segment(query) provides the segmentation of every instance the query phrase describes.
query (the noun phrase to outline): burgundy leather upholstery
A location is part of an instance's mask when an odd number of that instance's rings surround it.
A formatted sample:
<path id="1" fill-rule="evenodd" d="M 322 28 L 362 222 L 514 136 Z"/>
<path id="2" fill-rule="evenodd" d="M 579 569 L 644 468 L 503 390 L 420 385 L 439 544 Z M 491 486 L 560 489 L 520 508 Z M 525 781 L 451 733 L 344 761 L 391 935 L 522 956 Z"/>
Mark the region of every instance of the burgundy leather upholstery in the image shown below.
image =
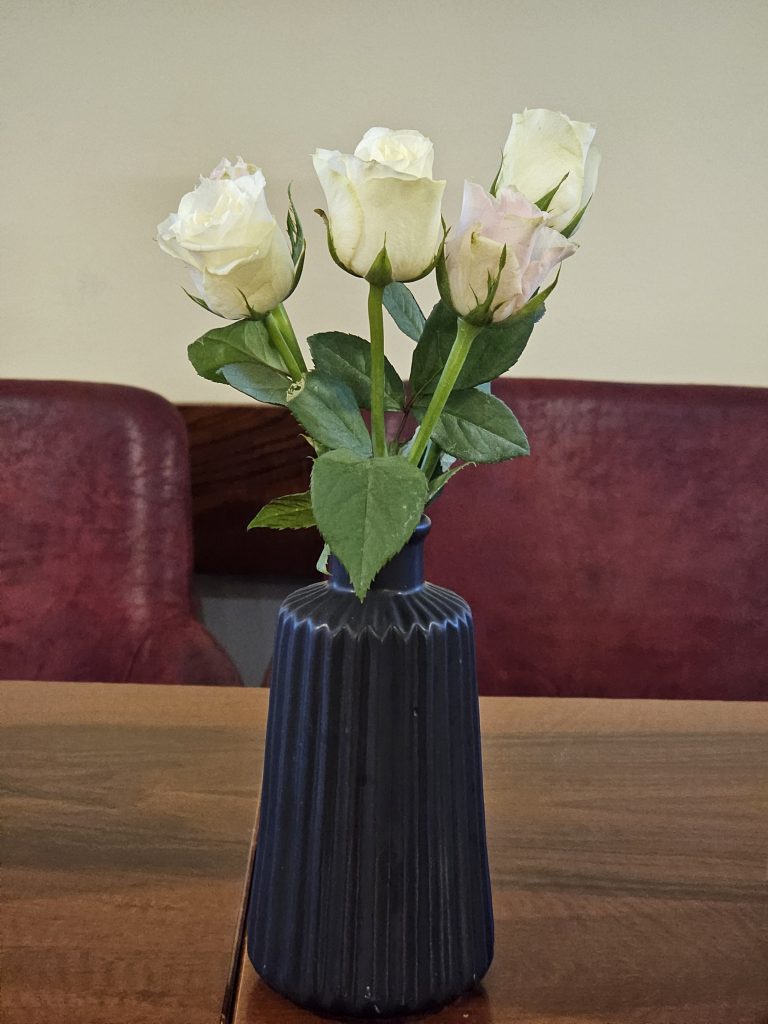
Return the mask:
<path id="1" fill-rule="evenodd" d="M 0 678 L 242 685 L 233 663 L 192 615 L 190 589 L 192 552 L 187 438 L 183 422 L 173 406 L 157 395 L 140 389 L 104 384 L 28 381 L 0 381 Z"/>
<path id="2" fill-rule="evenodd" d="M 493 390 L 513 408 L 532 442 L 531 458 L 461 471 L 429 510 L 434 526 L 427 544 L 427 578 L 458 591 L 471 603 L 476 623 L 480 690 L 487 694 L 743 699 L 768 699 L 768 389 L 504 379 Z"/>

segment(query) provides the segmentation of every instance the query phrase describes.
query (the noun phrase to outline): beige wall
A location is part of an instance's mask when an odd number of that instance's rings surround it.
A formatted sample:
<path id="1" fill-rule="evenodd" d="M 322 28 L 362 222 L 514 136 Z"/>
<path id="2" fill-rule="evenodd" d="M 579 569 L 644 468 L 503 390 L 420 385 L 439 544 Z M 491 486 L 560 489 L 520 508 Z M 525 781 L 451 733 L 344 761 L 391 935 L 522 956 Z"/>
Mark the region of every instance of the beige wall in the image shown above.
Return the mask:
<path id="1" fill-rule="evenodd" d="M 768 385 L 766 238 L 768 4 L 761 0 L 545 0 L 385 1 L 87 0 L 4 0 L 2 69 L 4 185 L 0 195 L 3 309 L 0 336 L 0 376 L 106 379 L 150 387 L 175 400 L 238 401 L 228 389 L 198 380 L 186 362 L 185 345 L 219 321 L 193 306 L 180 290 L 180 267 L 155 249 L 154 226 L 222 155 L 240 154 L 264 167 L 273 211 L 284 215 L 286 185 L 291 178 L 310 241 L 307 271 L 289 309 L 301 333 L 338 328 L 365 333 L 365 287 L 335 268 L 326 252 L 321 223 L 310 211 L 323 200 L 308 157 L 316 145 L 349 151 L 371 124 L 419 128 L 436 143 L 436 173 L 449 179 L 445 215 L 455 219 L 463 176 L 489 183 L 514 110 L 545 105 L 597 123 L 604 157 L 599 192 L 579 237 L 581 252 L 566 265 L 558 291 L 517 372 L 529 376 Z M 392 329 L 388 344 L 403 373 L 410 345 Z M 432 281 L 416 287 L 426 305 L 435 297 Z"/>

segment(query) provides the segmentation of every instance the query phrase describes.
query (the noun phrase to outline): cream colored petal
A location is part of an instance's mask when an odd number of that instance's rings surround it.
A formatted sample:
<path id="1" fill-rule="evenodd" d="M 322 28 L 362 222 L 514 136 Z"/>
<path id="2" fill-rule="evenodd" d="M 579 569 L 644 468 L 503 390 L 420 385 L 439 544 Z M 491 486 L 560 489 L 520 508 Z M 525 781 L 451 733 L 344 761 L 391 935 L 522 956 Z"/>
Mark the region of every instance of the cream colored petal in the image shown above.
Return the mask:
<path id="1" fill-rule="evenodd" d="M 587 156 L 584 172 L 584 177 L 583 190 L 580 208 L 584 206 L 594 193 L 596 189 L 598 177 L 598 173 L 601 160 L 601 153 L 596 146 L 592 146 Z"/>
<path id="2" fill-rule="evenodd" d="M 583 189 L 583 173 L 584 153 L 582 140 L 570 121 L 565 115 L 552 111 L 537 109 L 515 115 L 505 147 L 499 186 L 513 185 L 534 203 L 556 186 L 567 171 L 568 175 L 552 201 L 549 211 L 557 227 L 563 227 L 578 209 Z"/>
<path id="3" fill-rule="evenodd" d="M 499 271 L 499 264 L 504 246 L 479 234 L 480 223 L 470 227 L 461 235 L 446 244 L 446 267 L 451 295 L 456 312 L 464 316 L 484 302 L 488 295 L 489 279 L 495 278 Z M 511 284 L 514 271 L 509 279 Z"/>
<path id="4" fill-rule="evenodd" d="M 465 182 L 462 210 L 458 229 L 461 234 L 469 224 L 481 224 L 478 234 L 507 247 L 509 254 L 514 253 L 516 264 L 524 266 L 529 260 L 536 232 L 546 217 L 539 209 L 515 189 L 506 186 L 495 199 L 479 185 L 472 182 Z"/>
<path id="5" fill-rule="evenodd" d="M 258 170 L 254 174 L 236 177 L 232 183 L 236 192 L 246 196 L 251 203 L 255 212 L 262 218 L 266 219 L 271 216 L 266 199 L 266 183 L 262 171 Z"/>
<path id="6" fill-rule="evenodd" d="M 581 145 L 582 149 L 582 157 L 584 161 L 596 135 L 596 127 L 594 124 L 571 120 L 566 118 L 569 122 Z M 559 115 L 564 117 L 567 115 Z"/>
<path id="7" fill-rule="evenodd" d="M 522 289 L 524 302 L 531 298 L 535 291 L 543 285 L 554 268 L 577 251 L 578 246 L 566 239 L 558 232 L 545 226 L 540 228 L 536 238 L 531 260 L 524 272 Z"/>
<path id="8" fill-rule="evenodd" d="M 187 243 L 187 248 L 196 253 L 202 267 L 211 273 L 226 274 L 242 263 L 257 258 L 262 258 L 269 250 L 276 235 L 280 233 L 273 218 L 267 222 L 257 221 L 248 225 L 240 225 L 227 232 L 222 232 L 220 243 L 201 246 Z"/>
<path id="9" fill-rule="evenodd" d="M 418 131 L 407 129 L 393 130 L 381 127 L 375 127 L 368 130 L 356 148 L 354 155 L 362 161 L 375 161 L 392 170 L 416 177 L 432 177 L 434 151 L 432 142 Z"/>
<path id="10" fill-rule="evenodd" d="M 355 188 L 346 175 L 342 154 L 337 151 L 318 150 L 313 157 L 313 164 L 326 198 L 334 248 L 338 257 L 345 266 L 357 273 L 353 265 L 356 254 L 360 246 L 363 229 L 363 215 Z"/>
<path id="11" fill-rule="evenodd" d="M 499 214 L 512 215 L 520 218 L 533 219 L 543 223 L 546 215 L 530 200 L 521 192 L 513 186 L 505 186 L 498 191 L 495 201 Z"/>
<path id="12" fill-rule="evenodd" d="M 472 237 L 474 232 L 481 230 L 481 223 L 469 224 L 461 233 L 454 231 L 449 234 L 444 251 L 445 261 L 453 309 L 461 315 L 467 315 L 478 303 L 471 290 Z"/>
<path id="13" fill-rule="evenodd" d="M 221 316 L 234 320 L 243 319 L 249 315 L 245 300 L 234 285 L 225 277 L 217 277 L 213 275 L 209 275 L 202 271 L 193 270 L 191 276 L 192 286 L 190 291 L 202 299 L 211 310 Z"/>
<path id="14" fill-rule="evenodd" d="M 464 184 L 460 217 L 455 229 L 456 233 L 463 235 L 472 224 L 486 224 L 495 218 L 495 208 L 493 197 L 478 183 L 466 180 Z"/>
<path id="15" fill-rule="evenodd" d="M 492 323 L 501 323 L 508 318 L 514 313 L 521 308 L 522 303 L 519 296 L 515 297 L 494 307 L 492 315 Z"/>
<path id="16" fill-rule="evenodd" d="M 442 238 L 441 205 L 445 182 L 425 178 L 408 180 L 400 178 L 373 178 L 359 186 L 357 196 L 362 214 L 362 232 L 352 263 L 352 269 L 361 276 L 365 276 L 385 242 L 395 280 L 402 281 L 412 280 L 422 275 L 434 258 Z"/>
<path id="17" fill-rule="evenodd" d="M 499 284 L 493 302 L 494 308 L 500 304 L 512 304 L 516 308 L 521 304 L 522 294 L 522 273 L 524 265 L 519 261 L 515 250 L 507 245 L 507 253 L 505 263 L 501 273 Z"/>
<path id="18" fill-rule="evenodd" d="M 195 253 L 189 253 L 180 242 L 178 236 L 178 216 L 174 213 L 158 225 L 156 240 L 162 251 L 171 256 L 181 260 L 193 267 L 201 267 L 202 262 Z"/>
<path id="19" fill-rule="evenodd" d="M 267 206 L 263 191 L 243 192 L 235 182 L 224 180 L 217 182 L 203 182 L 196 191 L 185 196 L 180 204 L 175 229 L 179 243 L 190 252 L 207 253 L 224 249 L 239 250 L 239 259 L 267 243 L 275 222 Z"/>
<path id="20" fill-rule="evenodd" d="M 246 176 L 261 175 L 262 188 L 265 182 L 263 174 L 259 168 L 252 164 L 245 162 L 242 156 L 238 156 L 235 163 L 231 163 L 227 158 L 223 158 L 219 163 L 211 172 L 208 177 L 215 180 L 223 178 L 227 178 L 232 180 Z"/>
<path id="21" fill-rule="evenodd" d="M 274 234 L 273 242 L 265 253 L 240 263 L 228 274 L 203 272 L 196 278 L 199 292 L 211 309 L 225 316 L 235 319 L 248 315 L 248 309 L 242 296 L 256 313 L 266 313 L 273 309 L 284 300 L 292 288 L 294 272 L 288 239 L 279 231 Z"/>
<path id="22" fill-rule="evenodd" d="M 535 205 L 531 204 L 519 193 L 509 194 L 514 192 L 508 188 L 503 190 L 496 204 L 496 219 L 491 223 L 484 226 L 483 234 L 507 246 L 508 255 L 513 255 L 517 264 L 524 267 L 530 259 L 536 235 L 545 218 Z M 512 212 L 521 209 L 522 215 Z"/>

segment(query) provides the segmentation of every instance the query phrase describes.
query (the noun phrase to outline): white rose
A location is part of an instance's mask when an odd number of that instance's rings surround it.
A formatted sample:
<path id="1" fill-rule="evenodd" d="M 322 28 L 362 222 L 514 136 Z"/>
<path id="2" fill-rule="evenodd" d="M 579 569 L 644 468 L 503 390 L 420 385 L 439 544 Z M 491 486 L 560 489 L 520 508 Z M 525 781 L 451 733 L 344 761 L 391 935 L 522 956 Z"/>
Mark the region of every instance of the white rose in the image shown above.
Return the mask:
<path id="1" fill-rule="evenodd" d="M 415 130 L 394 130 L 378 127 L 367 132 L 352 155 L 318 148 L 313 158 L 314 166 L 327 200 L 330 235 L 337 258 L 350 272 L 365 278 L 385 243 L 395 281 L 411 281 L 423 276 L 433 264 L 442 237 L 441 203 L 446 181 L 434 181 L 432 177 L 433 149 L 431 141 Z"/>
<path id="2" fill-rule="evenodd" d="M 576 251 L 577 246 L 547 225 L 547 216 L 513 187 L 502 188 L 495 199 L 477 183 L 465 182 L 462 211 L 457 227 L 449 233 L 444 252 L 446 278 L 450 294 L 444 298 L 459 316 L 468 316 L 487 299 L 490 280 L 497 278 L 503 252 L 506 245 L 506 258 L 489 312 L 489 319 L 497 324 L 520 310 L 541 286 L 554 267 Z"/>
<path id="3" fill-rule="evenodd" d="M 207 178 L 201 178 L 199 186 L 182 198 L 177 213 L 171 215 L 158 226 L 157 242 L 163 251 L 185 262 L 190 268 L 193 290 L 215 312 L 232 319 L 243 319 L 253 313 L 264 314 L 278 306 L 292 290 L 295 272 L 288 239 L 279 228 L 266 203 L 264 174 L 260 170 L 239 158 L 235 165 L 224 159 Z"/>
<path id="4" fill-rule="evenodd" d="M 504 151 L 497 187 L 513 186 L 534 203 L 553 190 L 567 173 L 548 209 L 550 226 L 561 232 L 565 229 L 591 198 L 596 186 L 600 154 L 593 142 L 596 131 L 595 125 L 571 120 L 564 114 L 544 109 L 527 109 L 521 114 L 515 112 Z"/>

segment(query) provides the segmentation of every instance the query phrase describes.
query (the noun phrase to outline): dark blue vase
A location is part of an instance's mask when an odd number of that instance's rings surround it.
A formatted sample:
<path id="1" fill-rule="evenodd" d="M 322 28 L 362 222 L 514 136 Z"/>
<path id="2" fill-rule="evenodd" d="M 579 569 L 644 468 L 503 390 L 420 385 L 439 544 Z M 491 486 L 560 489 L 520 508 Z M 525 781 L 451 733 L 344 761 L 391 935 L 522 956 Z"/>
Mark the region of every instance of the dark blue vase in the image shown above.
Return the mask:
<path id="1" fill-rule="evenodd" d="M 302 1006 L 326 1014 L 367 1017 L 400 1015 L 434 1009 L 453 1000 L 483 978 L 493 956 L 493 923 L 486 846 L 473 629 L 470 608 L 458 595 L 423 581 L 423 543 L 430 525 L 425 516 L 405 549 L 381 570 L 363 604 L 355 597 L 343 567 L 332 559 L 330 580 L 298 590 L 287 598 L 280 611 L 274 654 L 259 831 L 247 925 L 249 956 L 257 972 L 270 987 Z"/>

